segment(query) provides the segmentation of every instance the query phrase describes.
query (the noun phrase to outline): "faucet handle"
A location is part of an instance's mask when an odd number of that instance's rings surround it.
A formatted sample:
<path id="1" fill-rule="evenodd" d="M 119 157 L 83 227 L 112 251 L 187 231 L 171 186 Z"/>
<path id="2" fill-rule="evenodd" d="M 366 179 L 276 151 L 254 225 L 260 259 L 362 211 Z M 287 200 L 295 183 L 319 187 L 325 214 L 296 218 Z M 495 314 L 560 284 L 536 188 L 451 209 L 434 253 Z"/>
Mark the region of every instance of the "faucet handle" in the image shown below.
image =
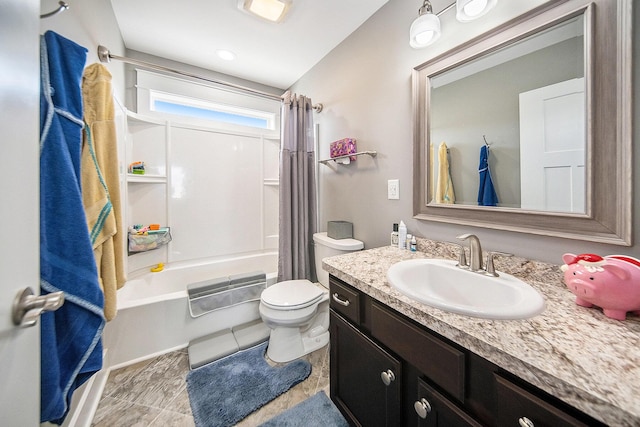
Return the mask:
<path id="1" fill-rule="evenodd" d="M 500 275 L 495 271 L 494 260 L 495 256 L 510 257 L 514 255 L 512 254 L 503 252 L 495 251 L 493 252 L 489 252 L 487 256 L 486 269 L 486 274 L 492 276 L 497 277 Z"/>
<path id="2" fill-rule="evenodd" d="M 457 267 L 463 268 L 467 268 L 470 266 L 469 265 L 467 261 L 465 249 L 463 245 L 456 245 L 459 246 L 459 251 Z"/>

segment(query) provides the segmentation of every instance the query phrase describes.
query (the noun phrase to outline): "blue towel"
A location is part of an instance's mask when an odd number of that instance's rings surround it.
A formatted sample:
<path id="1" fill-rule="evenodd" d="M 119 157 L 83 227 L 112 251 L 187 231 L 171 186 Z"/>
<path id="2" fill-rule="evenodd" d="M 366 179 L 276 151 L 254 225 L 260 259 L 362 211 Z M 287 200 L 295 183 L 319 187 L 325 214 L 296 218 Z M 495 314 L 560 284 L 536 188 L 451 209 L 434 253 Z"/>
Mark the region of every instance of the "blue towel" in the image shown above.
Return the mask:
<path id="1" fill-rule="evenodd" d="M 494 188 L 489 168 L 488 160 L 489 154 L 489 148 L 487 145 L 483 145 L 480 150 L 479 175 L 478 205 L 482 206 L 496 206 L 498 203 L 498 198 Z"/>
<path id="2" fill-rule="evenodd" d="M 103 295 L 99 285 L 97 271 L 82 203 L 80 173 L 82 114 L 81 78 L 86 58 L 87 49 L 49 30 L 41 39 L 40 156 L 40 254 L 41 294 L 64 291 L 65 304 L 56 311 L 43 314 L 41 318 L 41 420 L 61 424 L 66 416 L 73 391 L 102 367 L 102 353 L 101 336 L 105 321 L 103 314 Z"/>

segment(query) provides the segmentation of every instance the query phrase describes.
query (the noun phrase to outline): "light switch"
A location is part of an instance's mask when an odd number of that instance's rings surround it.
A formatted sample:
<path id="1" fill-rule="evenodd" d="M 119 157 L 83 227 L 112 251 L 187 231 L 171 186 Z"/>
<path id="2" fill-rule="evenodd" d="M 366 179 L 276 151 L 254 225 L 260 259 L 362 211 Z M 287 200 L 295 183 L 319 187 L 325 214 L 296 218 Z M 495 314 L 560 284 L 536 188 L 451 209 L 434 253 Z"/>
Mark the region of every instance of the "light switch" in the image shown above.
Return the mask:
<path id="1" fill-rule="evenodd" d="M 394 199 L 395 200 L 399 199 L 399 181 L 398 179 L 394 179 L 392 180 L 388 180 L 388 199 L 390 200 Z"/>

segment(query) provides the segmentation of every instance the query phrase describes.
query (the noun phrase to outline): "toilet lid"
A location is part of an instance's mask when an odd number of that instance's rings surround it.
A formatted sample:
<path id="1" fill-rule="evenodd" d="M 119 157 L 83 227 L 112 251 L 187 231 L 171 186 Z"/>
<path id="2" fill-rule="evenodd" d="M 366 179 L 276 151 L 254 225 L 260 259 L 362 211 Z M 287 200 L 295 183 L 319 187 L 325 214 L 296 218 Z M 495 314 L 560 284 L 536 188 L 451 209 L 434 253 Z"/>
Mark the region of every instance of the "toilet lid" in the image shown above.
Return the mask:
<path id="1" fill-rule="evenodd" d="M 274 309 L 288 310 L 306 307 L 319 301 L 323 295 L 323 290 L 319 287 L 307 280 L 291 280 L 277 283 L 264 290 L 261 295 L 261 299 L 264 304 Z"/>

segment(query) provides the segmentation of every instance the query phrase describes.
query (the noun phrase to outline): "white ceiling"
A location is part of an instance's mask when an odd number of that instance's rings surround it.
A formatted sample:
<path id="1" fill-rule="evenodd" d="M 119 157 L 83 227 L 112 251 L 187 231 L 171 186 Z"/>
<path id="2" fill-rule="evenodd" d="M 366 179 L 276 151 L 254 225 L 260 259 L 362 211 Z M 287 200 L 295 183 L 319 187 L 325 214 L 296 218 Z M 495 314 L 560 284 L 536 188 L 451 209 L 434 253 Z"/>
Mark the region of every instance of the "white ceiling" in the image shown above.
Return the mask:
<path id="1" fill-rule="evenodd" d="M 191 0 L 182 2 L 166 0 L 110 0 L 126 47 L 138 51 L 231 75 L 282 89 L 288 88 L 372 15 L 389 0 L 293 0 L 289 13 L 283 22 L 275 24 L 267 22 L 241 11 L 237 7 L 237 0 Z M 238 57 L 233 61 L 224 61 L 215 54 L 216 49 L 226 49 L 234 52 Z"/>

